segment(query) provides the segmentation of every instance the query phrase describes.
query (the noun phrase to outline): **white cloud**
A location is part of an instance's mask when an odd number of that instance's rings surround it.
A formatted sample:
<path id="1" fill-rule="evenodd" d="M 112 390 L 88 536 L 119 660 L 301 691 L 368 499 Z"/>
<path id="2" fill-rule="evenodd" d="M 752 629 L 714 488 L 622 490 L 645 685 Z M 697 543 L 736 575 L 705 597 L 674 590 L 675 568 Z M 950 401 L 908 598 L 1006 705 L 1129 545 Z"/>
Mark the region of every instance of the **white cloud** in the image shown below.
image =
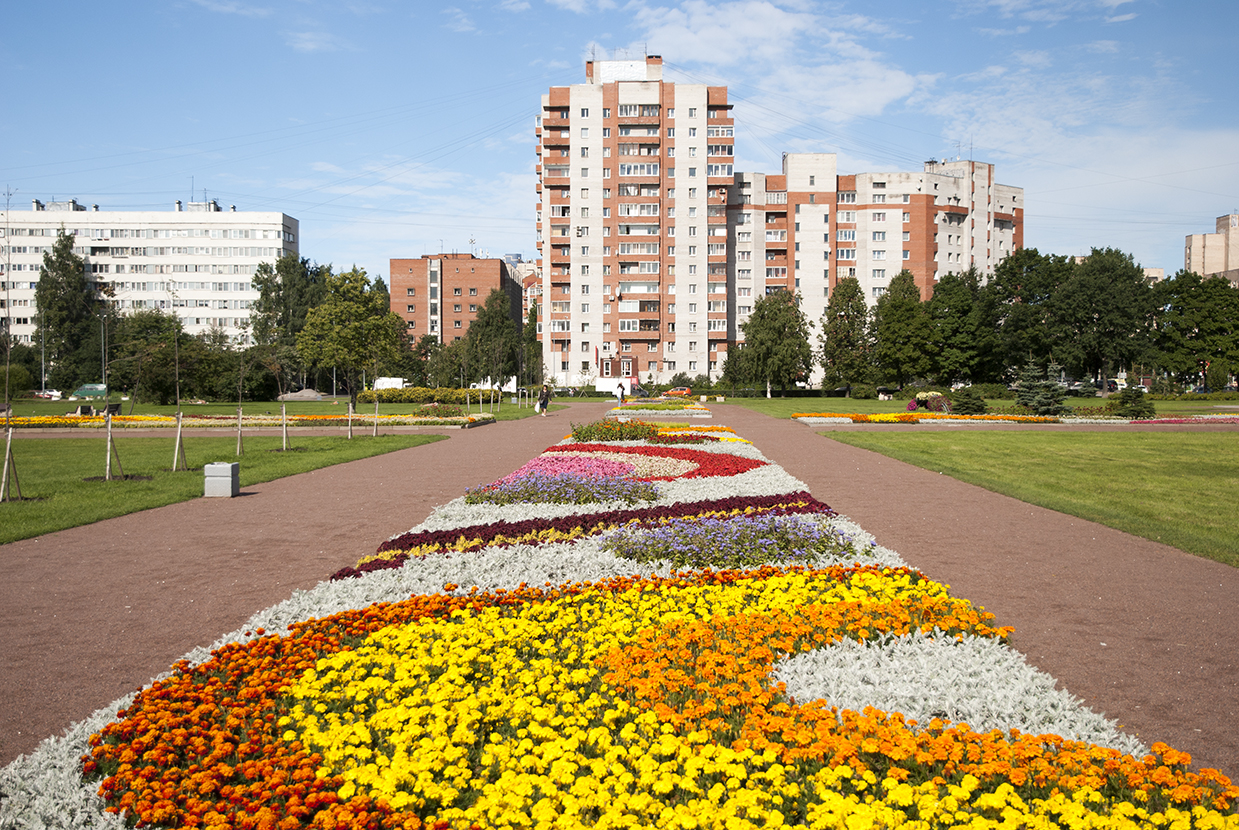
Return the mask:
<path id="1" fill-rule="evenodd" d="M 773 63 L 786 56 L 792 43 L 808 32 L 819 29 L 813 14 L 785 10 L 766 0 L 739 0 L 727 3 L 708 3 L 703 0 L 688 0 L 677 7 L 655 7 L 641 1 L 628 6 L 635 11 L 635 26 L 643 32 L 651 52 L 675 56 L 676 62 L 696 62 L 713 65 L 735 64 L 755 60 Z"/>
<path id="2" fill-rule="evenodd" d="M 1104 18 L 1106 23 L 1116 23 L 1127 22 L 1136 18 L 1139 15 L 1135 13 L 1129 13 L 1127 14 Z"/>
<path id="3" fill-rule="evenodd" d="M 1104 54 L 1117 53 L 1119 50 L 1119 42 L 1111 40 L 1098 40 L 1085 45 L 1085 48 L 1089 51 L 1098 54 Z"/>
<path id="4" fill-rule="evenodd" d="M 260 18 L 269 16 L 273 13 L 271 9 L 252 6 L 232 0 L 192 0 L 196 5 L 213 12 L 227 14 L 234 14 L 243 16 Z"/>
<path id="5" fill-rule="evenodd" d="M 512 12 L 526 11 L 530 8 L 530 4 L 524 0 L 502 0 L 497 7 L 502 10 Z"/>
<path id="6" fill-rule="evenodd" d="M 1026 67 L 1042 69 L 1047 68 L 1052 65 L 1053 61 L 1049 53 L 1044 51 L 1017 51 L 1014 56 L 1019 63 Z"/>
<path id="7" fill-rule="evenodd" d="M 317 52 L 351 51 L 353 47 L 345 41 L 329 33 L 317 32 L 295 32 L 286 34 L 286 44 L 297 51 L 312 53 Z"/>
<path id="8" fill-rule="evenodd" d="M 449 21 L 444 25 L 448 28 L 454 31 L 463 33 L 476 31 L 476 28 L 469 16 L 461 9 L 457 7 L 444 8 L 441 13 L 449 16 Z"/>
<path id="9" fill-rule="evenodd" d="M 547 0 L 550 4 L 560 8 L 580 14 L 588 11 L 591 5 L 591 0 Z M 610 9 L 615 7 L 615 3 L 610 0 L 593 0 L 592 5 L 601 10 Z"/>
<path id="10" fill-rule="evenodd" d="M 981 28 L 977 30 L 979 34 L 995 37 L 1001 37 L 1016 36 L 1026 34 L 1031 31 L 1031 27 L 1027 26 L 1018 26 L 1012 29 Z"/>

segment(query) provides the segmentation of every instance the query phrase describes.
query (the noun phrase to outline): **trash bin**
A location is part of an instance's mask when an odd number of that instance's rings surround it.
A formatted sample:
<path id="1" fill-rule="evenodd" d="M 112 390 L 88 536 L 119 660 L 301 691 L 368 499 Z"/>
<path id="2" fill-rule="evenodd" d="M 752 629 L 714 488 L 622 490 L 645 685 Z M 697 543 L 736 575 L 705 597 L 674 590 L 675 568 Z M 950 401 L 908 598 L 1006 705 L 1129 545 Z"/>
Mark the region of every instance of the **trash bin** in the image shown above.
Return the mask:
<path id="1" fill-rule="evenodd" d="M 239 495 L 239 462 L 217 462 L 204 465 L 205 484 L 204 497 L 226 497 L 230 498 Z"/>

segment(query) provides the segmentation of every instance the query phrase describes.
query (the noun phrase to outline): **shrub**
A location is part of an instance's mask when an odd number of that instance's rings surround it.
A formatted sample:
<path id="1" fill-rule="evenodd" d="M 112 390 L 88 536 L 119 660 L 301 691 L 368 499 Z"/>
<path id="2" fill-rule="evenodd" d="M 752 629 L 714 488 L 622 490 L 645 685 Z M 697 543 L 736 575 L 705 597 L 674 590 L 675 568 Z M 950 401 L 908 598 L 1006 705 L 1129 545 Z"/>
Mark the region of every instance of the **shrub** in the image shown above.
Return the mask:
<path id="1" fill-rule="evenodd" d="M 1119 393 L 1111 397 L 1107 403 L 1107 407 L 1118 417 L 1134 419 L 1145 419 L 1155 417 L 1156 413 L 1154 403 L 1146 397 L 1146 393 L 1138 391 L 1133 386 L 1128 386 Z"/>
<path id="2" fill-rule="evenodd" d="M 858 384 L 851 387 L 850 396 L 855 399 L 876 399 L 878 395 L 876 387 L 869 384 Z"/>
<path id="3" fill-rule="evenodd" d="M 1037 366 L 1029 364 L 1022 370 L 1019 381 L 1019 390 L 1016 397 L 1018 405 L 1027 409 L 1032 415 L 1060 415 L 1068 411 L 1063 402 L 1065 391 L 1056 381 L 1048 380 Z M 1062 368 L 1051 362 L 1049 366 L 1049 377 L 1056 377 Z"/>
<path id="4" fill-rule="evenodd" d="M 981 397 L 985 399 L 1015 399 L 1015 391 L 1008 389 L 1006 385 L 998 383 L 973 383 L 970 388 L 976 392 Z"/>
<path id="5" fill-rule="evenodd" d="M 574 440 L 578 442 L 616 441 L 637 440 L 647 440 L 657 435 L 657 427 L 651 424 L 639 421 L 630 421 L 604 420 L 580 425 L 572 424 L 572 435 Z"/>
<path id="6" fill-rule="evenodd" d="M 407 387 L 399 389 L 383 389 L 377 391 L 378 401 L 382 403 L 397 403 L 420 404 L 438 403 L 464 406 L 467 400 L 472 405 L 477 405 L 479 398 L 484 402 L 490 402 L 492 393 L 497 403 L 503 393 L 497 390 L 480 390 L 445 387 L 434 388 L 420 387 Z M 373 404 L 375 400 L 376 390 L 364 390 L 358 393 L 357 399 L 359 404 L 365 403 Z"/>
<path id="7" fill-rule="evenodd" d="M 988 406 L 980 393 L 973 387 L 964 387 L 955 391 L 952 396 L 952 404 L 955 412 L 962 415 L 983 415 L 988 411 Z"/>

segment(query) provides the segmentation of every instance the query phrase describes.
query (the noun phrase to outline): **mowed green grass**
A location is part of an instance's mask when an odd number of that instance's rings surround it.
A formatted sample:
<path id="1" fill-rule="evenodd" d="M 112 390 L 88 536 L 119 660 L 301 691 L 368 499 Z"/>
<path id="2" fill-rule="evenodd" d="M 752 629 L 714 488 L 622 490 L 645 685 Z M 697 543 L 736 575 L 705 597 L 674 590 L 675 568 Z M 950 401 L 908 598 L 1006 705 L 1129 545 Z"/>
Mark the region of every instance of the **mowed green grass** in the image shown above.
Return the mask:
<path id="1" fill-rule="evenodd" d="M 826 398 L 816 397 L 778 398 L 776 392 L 773 398 L 725 398 L 724 403 L 717 403 L 711 394 L 706 405 L 713 409 L 733 405 L 742 406 L 778 418 L 789 418 L 796 413 L 874 414 L 906 411 L 908 397 L 898 397 L 891 401 L 879 401 L 875 399 Z M 1239 412 L 1239 402 L 1179 401 L 1154 401 L 1158 416 L 1184 416 L 1225 413 L 1234 414 Z M 1070 407 L 1100 407 L 1106 403 L 1103 398 L 1069 398 L 1064 402 Z M 986 399 L 991 408 L 1011 407 L 1015 404 L 1014 400 Z"/>
<path id="2" fill-rule="evenodd" d="M 863 448 L 1037 505 L 1096 522 L 1239 568 L 1239 432 L 1187 433 L 1077 433 L 954 431 L 925 433 L 827 432 L 827 438 Z"/>
<path id="3" fill-rule="evenodd" d="M 25 438 L 20 431 L 14 431 L 13 454 L 24 501 L 0 503 L 0 544 L 204 496 L 204 464 L 214 462 L 239 462 L 241 487 L 445 439 L 445 435 L 395 434 L 356 438 L 291 436 L 292 451 L 282 452 L 280 436 L 246 436 L 243 456 L 236 457 L 236 437 L 207 437 L 187 435 L 183 440 L 190 471 L 171 472 L 174 446 L 173 437 L 113 437 L 125 475 L 150 476 L 150 480 L 84 481 L 105 474 L 106 440 L 103 432 L 95 430 L 89 438 Z M 114 460 L 112 473 L 119 474 Z"/>

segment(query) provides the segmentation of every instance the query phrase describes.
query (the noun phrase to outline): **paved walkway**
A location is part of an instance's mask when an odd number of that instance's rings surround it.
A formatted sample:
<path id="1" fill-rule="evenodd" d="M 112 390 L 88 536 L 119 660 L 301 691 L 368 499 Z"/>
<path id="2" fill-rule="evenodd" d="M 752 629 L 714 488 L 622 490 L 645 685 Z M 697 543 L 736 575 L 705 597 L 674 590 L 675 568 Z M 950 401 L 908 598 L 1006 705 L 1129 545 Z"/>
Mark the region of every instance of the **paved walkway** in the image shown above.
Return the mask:
<path id="1" fill-rule="evenodd" d="M 0 585 L 0 696 L 0 765 L 33 748 L 38 741 L 146 682 L 189 650 L 241 625 L 252 614 L 372 552 L 380 541 L 421 521 L 433 507 L 512 470 L 569 432 L 570 423 L 597 419 L 610 404 L 575 403 L 551 416 L 445 433 L 449 440 L 246 488 L 241 499 L 195 500 L 0 547 L 7 573 Z M 715 422 L 731 426 L 805 483 L 816 496 L 857 521 L 915 566 L 998 615 L 1000 623 L 1016 626 L 1015 646 L 1089 705 L 1110 714 L 1147 742 L 1160 740 L 1192 753 L 1196 762 L 1239 777 L 1239 660 L 1232 630 L 1239 611 L 1239 571 L 1084 521 L 1035 507 L 824 438 L 802 423 L 772 419 L 738 406 L 715 406 Z"/>

